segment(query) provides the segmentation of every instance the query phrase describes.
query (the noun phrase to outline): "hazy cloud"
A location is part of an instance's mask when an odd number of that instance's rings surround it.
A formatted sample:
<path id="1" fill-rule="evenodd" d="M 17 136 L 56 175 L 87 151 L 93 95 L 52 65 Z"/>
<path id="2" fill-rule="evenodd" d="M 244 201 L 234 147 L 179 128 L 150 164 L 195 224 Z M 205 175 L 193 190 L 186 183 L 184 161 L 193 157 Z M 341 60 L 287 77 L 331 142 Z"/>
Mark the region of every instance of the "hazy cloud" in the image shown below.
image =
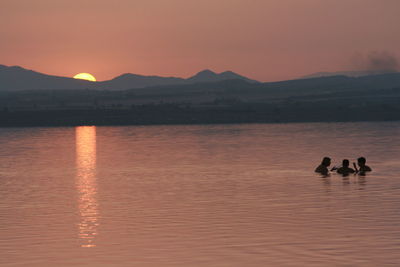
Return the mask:
<path id="1" fill-rule="evenodd" d="M 383 72 L 389 72 L 398 71 L 400 67 L 399 61 L 394 53 L 387 51 L 373 51 L 365 55 L 361 54 L 357 54 L 353 60 L 356 66 L 359 70 L 363 70 Z"/>

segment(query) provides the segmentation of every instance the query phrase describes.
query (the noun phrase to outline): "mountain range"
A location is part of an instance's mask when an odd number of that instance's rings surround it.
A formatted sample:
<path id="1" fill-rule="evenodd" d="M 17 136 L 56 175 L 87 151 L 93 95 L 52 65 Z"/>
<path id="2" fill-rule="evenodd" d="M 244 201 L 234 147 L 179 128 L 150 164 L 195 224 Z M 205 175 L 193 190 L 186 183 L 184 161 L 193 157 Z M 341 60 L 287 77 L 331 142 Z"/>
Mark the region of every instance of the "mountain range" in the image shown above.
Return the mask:
<path id="1" fill-rule="evenodd" d="M 8 66 L 0 65 L 0 91 L 41 90 L 39 89 L 50 90 L 87 89 L 104 90 L 123 90 L 156 86 L 177 85 L 216 82 L 228 80 L 242 80 L 251 83 L 257 83 L 259 82 L 248 78 L 230 71 L 220 73 L 216 73 L 210 70 L 204 70 L 187 79 L 174 77 L 147 76 L 128 73 L 119 76 L 107 81 L 93 82 L 65 77 L 49 75 L 30 70 L 17 66 Z"/>
<path id="2" fill-rule="evenodd" d="M 0 126 L 34 126 L 117 125 L 182 124 L 204 123 L 285 122 L 331 121 L 377 121 L 400 120 L 400 73 L 389 73 L 356 77 L 350 77 L 346 75 L 299 79 L 276 82 L 259 83 L 231 72 L 217 73 L 205 70 L 187 79 L 169 77 L 145 76 L 125 74 L 108 81 L 100 82 L 91 82 L 42 74 L 17 67 L 0 66 L 0 73 L 0 120 Z"/>

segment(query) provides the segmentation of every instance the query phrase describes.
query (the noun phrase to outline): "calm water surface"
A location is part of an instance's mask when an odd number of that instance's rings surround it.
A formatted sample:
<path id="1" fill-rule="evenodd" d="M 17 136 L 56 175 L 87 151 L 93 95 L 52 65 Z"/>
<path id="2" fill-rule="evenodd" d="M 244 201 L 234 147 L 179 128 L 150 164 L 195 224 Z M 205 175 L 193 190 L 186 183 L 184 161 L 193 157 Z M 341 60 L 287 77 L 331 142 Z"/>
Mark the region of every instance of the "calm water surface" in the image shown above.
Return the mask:
<path id="1" fill-rule="evenodd" d="M 28 128 L 0 128 L 0 266 L 383 266 L 400 266 L 400 123 L 329 123 L 323 124 L 296 124 L 126 127 Z M 332 157 L 336 165 L 345 157 L 353 161 L 360 156 L 366 156 L 374 172 L 366 177 L 352 176 L 345 179 L 335 174 L 323 179 L 312 172 L 324 155 Z"/>

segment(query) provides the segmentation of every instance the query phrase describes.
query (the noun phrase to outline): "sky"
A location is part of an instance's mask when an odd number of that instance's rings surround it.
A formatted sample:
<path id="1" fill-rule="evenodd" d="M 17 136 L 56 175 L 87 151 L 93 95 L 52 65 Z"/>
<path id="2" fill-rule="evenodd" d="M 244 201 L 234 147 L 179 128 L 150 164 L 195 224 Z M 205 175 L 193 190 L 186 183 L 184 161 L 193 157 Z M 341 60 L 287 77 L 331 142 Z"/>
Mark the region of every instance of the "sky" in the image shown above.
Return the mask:
<path id="1" fill-rule="evenodd" d="M 16 65 L 48 74 L 71 77 L 80 72 L 92 73 L 98 80 L 107 80 L 124 73 L 169 76 L 188 77 L 203 69 L 210 69 L 217 72 L 230 70 L 260 81 L 273 81 L 291 79 L 317 72 L 323 72 L 379 68 L 388 66 L 398 69 L 397 59 L 400 55 L 400 0 L 395 0 L 0 0 L 0 64 L 11 66 Z"/>

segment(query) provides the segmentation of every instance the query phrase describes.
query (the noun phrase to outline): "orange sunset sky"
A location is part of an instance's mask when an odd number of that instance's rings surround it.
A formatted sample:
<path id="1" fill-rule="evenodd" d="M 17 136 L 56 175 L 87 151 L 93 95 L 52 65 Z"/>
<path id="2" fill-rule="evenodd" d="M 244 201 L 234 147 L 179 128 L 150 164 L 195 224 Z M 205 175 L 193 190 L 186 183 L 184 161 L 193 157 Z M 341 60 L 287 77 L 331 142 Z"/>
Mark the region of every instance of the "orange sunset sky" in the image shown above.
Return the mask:
<path id="1" fill-rule="evenodd" d="M 361 69 L 368 68 L 369 53 L 378 53 L 394 58 L 400 55 L 400 0 L 112 0 L 0 0 L 0 64 L 20 66 L 49 74 L 71 77 L 80 72 L 89 72 L 99 80 L 106 80 L 126 72 L 148 75 L 154 75 L 188 77 L 201 70 L 208 68 L 218 72 L 229 70 L 263 81 L 271 81 L 289 79 L 316 72 Z"/>

